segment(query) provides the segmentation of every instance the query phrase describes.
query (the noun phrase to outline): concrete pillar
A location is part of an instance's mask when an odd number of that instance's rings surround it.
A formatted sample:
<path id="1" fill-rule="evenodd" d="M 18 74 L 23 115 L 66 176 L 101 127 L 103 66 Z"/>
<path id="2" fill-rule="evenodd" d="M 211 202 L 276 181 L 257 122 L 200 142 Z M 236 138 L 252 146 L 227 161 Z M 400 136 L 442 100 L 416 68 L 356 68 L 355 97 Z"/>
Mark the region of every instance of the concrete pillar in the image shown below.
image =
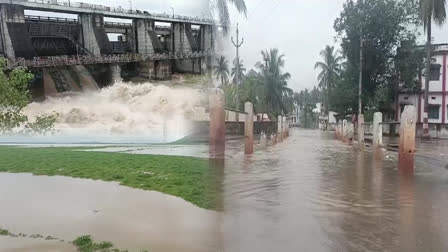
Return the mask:
<path id="1" fill-rule="evenodd" d="M 82 28 L 82 39 L 84 48 L 94 55 L 108 54 L 112 54 L 112 48 L 110 43 L 106 32 L 104 28 L 104 18 L 102 14 L 98 14 L 81 13 L 79 16 L 79 20 L 81 24 Z"/>
<path id="2" fill-rule="evenodd" d="M 154 79 L 161 80 L 167 80 L 171 79 L 172 73 L 172 68 L 170 60 L 165 60 L 161 61 L 155 61 L 154 64 Z"/>
<path id="3" fill-rule="evenodd" d="M 36 54 L 32 45 L 31 39 L 30 39 L 25 22 L 24 8 L 23 6 L 7 4 L 2 4 L 0 7 L 0 23 L 1 39 L 0 48 L 3 53 L 6 57 L 11 59 L 18 57 L 28 58 L 33 58 Z"/>
<path id="4" fill-rule="evenodd" d="M 409 171 L 413 171 L 414 167 L 414 159 L 416 148 L 416 111 L 414 106 L 410 105 L 405 106 L 404 111 L 401 116 L 400 133 L 399 156 L 399 166 L 400 170 Z"/>
<path id="5" fill-rule="evenodd" d="M 287 123 L 286 117 L 283 117 L 282 120 L 282 134 L 283 134 L 282 138 L 285 139 L 286 139 L 286 135 Z"/>
<path id="6" fill-rule="evenodd" d="M 209 25 L 202 25 L 201 28 L 201 50 L 204 51 L 212 51 L 214 46 L 213 43 L 213 26 Z"/>
<path id="7" fill-rule="evenodd" d="M 210 157 L 213 158 L 224 159 L 225 149 L 225 134 L 226 130 L 225 123 L 225 103 L 224 92 L 220 89 L 213 89 L 209 95 L 210 120 L 209 133 L 209 149 Z"/>
<path id="8" fill-rule="evenodd" d="M 374 112 L 373 125 L 373 147 L 376 148 L 381 147 L 382 145 L 382 135 L 383 137 L 382 130 L 382 113 L 380 112 L 376 112 L 375 114 Z"/>
<path id="9" fill-rule="evenodd" d="M 345 143 L 348 139 L 347 140 L 348 135 L 348 128 L 347 121 L 345 118 L 342 122 L 342 139 Z"/>
<path id="10" fill-rule="evenodd" d="M 133 26 L 135 27 L 136 41 L 135 40 L 136 45 L 135 45 L 137 53 L 146 55 L 150 55 L 155 53 L 155 52 L 151 38 L 149 32 L 151 30 L 153 30 L 154 26 L 154 21 L 147 19 L 137 19 L 133 20 Z"/>
<path id="11" fill-rule="evenodd" d="M 271 145 L 275 145 L 277 142 L 277 136 L 275 134 L 271 134 Z"/>
<path id="12" fill-rule="evenodd" d="M 190 24 L 182 23 L 173 23 L 172 25 L 172 29 L 174 37 L 173 43 L 174 45 L 174 51 L 177 52 L 187 52 L 192 51 L 192 49 L 187 36 L 187 25 L 189 25 Z"/>
<path id="13" fill-rule="evenodd" d="M 339 139 L 339 122 L 337 122 L 335 128 L 335 135 L 336 139 Z"/>
<path id="14" fill-rule="evenodd" d="M 362 114 L 358 115 L 358 133 L 357 131 L 358 137 L 358 144 L 360 148 L 363 148 L 364 146 L 364 121 L 364 116 L 365 115 Z"/>
<path id="15" fill-rule="evenodd" d="M 121 74 L 121 66 L 118 64 L 113 64 L 111 65 L 112 77 L 112 81 L 113 83 L 117 83 L 122 81 Z"/>
<path id="16" fill-rule="evenodd" d="M 267 137 L 265 133 L 263 132 L 262 131 L 260 138 L 260 145 L 262 149 L 266 149 L 267 147 Z"/>
<path id="17" fill-rule="evenodd" d="M 283 140 L 282 136 L 283 130 L 283 120 L 281 115 L 279 115 L 277 120 L 278 124 L 277 137 L 277 142 L 281 142 Z"/>
<path id="18" fill-rule="evenodd" d="M 245 102 L 245 108 L 246 116 L 244 132 L 245 132 L 245 154 L 253 154 L 253 140 L 254 142 L 253 135 L 254 125 L 253 116 L 254 112 L 253 111 L 253 104 L 249 102 Z"/>

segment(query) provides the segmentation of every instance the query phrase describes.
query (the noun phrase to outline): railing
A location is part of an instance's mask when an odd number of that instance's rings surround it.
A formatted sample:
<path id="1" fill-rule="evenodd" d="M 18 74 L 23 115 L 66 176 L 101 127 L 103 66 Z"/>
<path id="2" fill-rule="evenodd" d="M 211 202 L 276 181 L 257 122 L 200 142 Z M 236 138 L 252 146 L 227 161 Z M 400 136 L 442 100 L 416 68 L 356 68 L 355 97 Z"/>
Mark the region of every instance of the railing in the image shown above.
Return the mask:
<path id="1" fill-rule="evenodd" d="M 118 7 L 111 7 L 102 5 L 86 3 L 78 2 L 55 0 L 25 0 L 25 2 L 36 3 L 46 5 L 51 5 L 67 7 L 71 7 L 88 9 L 104 11 L 119 13 L 126 14 L 137 14 L 144 15 L 150 17 L 170 18 L 188 21 L 193 21 L 210 23 L 214 23 L 214 20 L 206 18 L 194 17 L 185 16 L 181 15 L 172 15 L 165 13 L 150 13 L 146 11 L 134 10 L 125 9 L 120 6 Z"/>
<path id="2" fill-rule="evenodd" d="M 64 23 L 79 24 L 78 19 L 63 18 L 57 17 L 36 16 L 31 15 L 25 15 L 25 21 L 44 22 L 49 22 Z"/>
<path id="3" fill-rule="evenodd" d="M 117 28 L 115 27 L 122 28 L 132 28 L 132 23 L 125 23 L 115 22 L 111 22 L 105 21 L 104 24 L 105 27 L 112 27 Z"/>
<path id="4" fill-rule="evenodd" d="M 102 55 L 95 56 L 91 55 L 58 56 L 42 57 L 35 57 L 32 59 L 27 59 L 19 58 L 7 60 L 7 68 L 10 69 L 20 67 L 38 68 L 59 66 L 78 65 L 103 64 L 118 63 L 141 62 L 160 60 L 185 59 L 199 58 L 203 57 L 212 56 L 212 52 L 185 52 L 169 53 L 151 54 L 147 55 L 143 54 L 124 54 Z"/>

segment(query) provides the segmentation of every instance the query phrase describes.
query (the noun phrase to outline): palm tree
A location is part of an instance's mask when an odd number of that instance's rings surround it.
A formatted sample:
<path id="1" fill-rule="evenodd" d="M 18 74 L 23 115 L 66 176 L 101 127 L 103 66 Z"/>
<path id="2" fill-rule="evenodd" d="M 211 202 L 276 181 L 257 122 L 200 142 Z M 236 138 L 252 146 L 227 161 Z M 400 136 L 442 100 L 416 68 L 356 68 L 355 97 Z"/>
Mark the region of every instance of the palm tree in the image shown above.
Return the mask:
<path id="1" fill-rule="evenodd" d="M 233 61 L 233 67 L 231 70 L 231 75 L 233 79 L 233 83 L 235 84 L 237 83 L 236 80 L 239 79 L 240 81 L 244 80 L 245 76 L 246 69 L 243 64 L 243 62 L 241 59 L 237 58 Z M 237 71 L 239 74 L 238 78 L 237 79 L 237 75 L 236 77 Z M 239 71 L 236 70 L 239 65 Z M 238 59 L 241 62 L 237 63 Z"/>
<path id="2" fill-rule="evenodd" d="M 222 86 L 226 83 L 228 83 L 229 77 L 229 69 L 228 62 L 225 58 L 224 56 L 219 56 L 221 57 L 217 59 L 217 65 L 213 66 L 215 77 L 216 75 L 216 79 L 221 81 L 221 86 Z"/>
<path id="3" fill-rule="evenodd" d="M 445 22 L 446 18 L 446 10 L 445 8 L 446 0 L 420 0 L 419 5 L 419 11 L 420 17 L 424 24 L 424 28 L 426 31 L 427 38 L 426 49 L 426 57 L 425 80 L 424 110 L 423 135 L 425 137 L 429 137 L 428 117 L 429 105 L 428 99 L 429 93 L 430 70 L 431 58 L 431 45 L 432 21 L 441 26 Z"/>
<path id="4" fill-rule="evenodd" d="M 228 33 L 228 28 L 230 24 L 229 6 L 227 5 L 230 3 L 234 5 L 238 11 L 239 13 L 243 13 L 246 17 L 247 13 L 247 8 L 245 2 L 245 0 L 214 0 L 214 3 L 218 12 L 219 20 L 220 24 L 222 25 L 224 33 Z"/>
<path id="5" fill-rule="evenodd" d="M 260 70 L 261 80 L 264 85 L 265 100 L 264 104 L 267 106 L 267 110 L 274 113 L 278 115 L 284 113 L 288 113 L 288 109 L 285 101 L 283 100 L 287 97 L 292 95 L 293 91 L 287 87 L 287 82 L 291 76 L 289 73 L 283 73 L 283 69 L 285 64 L 284 55 L 279 53 L 278 49 L 269 49 L 271 50 L 261 51 L 263 62 L 257 62 L 256 67 Z"/>
<path id="6" fill-rule="evenodd" d="M 341 70 L 341 65 L 342 57 L 338 56 L 338 51 L 335 52 L 333 46 L 329 46 L 327 45 L 324 50 L 321 51 L 320 54 L 324 62 L 317 62 L 315 65 L 315 69 L 320 69 L 321 71 L 318 76 L 319 85 L 324 94 L 324 99 L 325 115 L 329 118 L 329 94 L 334 86 L 337 78 L 340 74 Z"/>

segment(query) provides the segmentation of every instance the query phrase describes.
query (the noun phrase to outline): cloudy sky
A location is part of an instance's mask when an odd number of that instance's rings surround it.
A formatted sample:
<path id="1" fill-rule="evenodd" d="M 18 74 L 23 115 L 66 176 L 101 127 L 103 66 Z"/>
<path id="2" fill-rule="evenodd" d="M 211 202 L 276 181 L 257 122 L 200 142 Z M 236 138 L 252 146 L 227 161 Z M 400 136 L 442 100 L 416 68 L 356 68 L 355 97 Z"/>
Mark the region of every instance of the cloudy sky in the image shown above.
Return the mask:
<path id="1" fill-rule="evenodd" d="M 241 35 L 245 38 L 245 42 L 241 49 L 241 56 L 247 69 L 252 68 L 256 62 L 260 60 L 260 51 L 269 48 L 277 48 L 286 55 L 286 70 L 293 75 L 289 85 L 295 90 L 299 91 L 305 88 L 311 88 L 317 84 L 317 72 L 314 68 L 315 61 L 320 60 L 319 53 L 326 45 L 337 45 L 334 39 L 335 33 L 333 29 L 334 19 L 338 17 L 346 0 L 246 0 L 248 11 L 247 18 L 240 15 L 232 8 L 231 12 L 233 25 L 240 24 Z M 174 8 L 176 14 L 199 16 L 210 16 L 209 0 L 110 0 L 106 2 L 99 0 L 81 0 L 85 2 L 128 8 L 132 4 L 133 8 L 155 12 L 162 12 L 171 13 L 170 7 Z M 441 28 L 435 28 L 434 35 L 436 43 L 448 42 L 448 24 Z M 229 49 L 222 53 L 233 59 L 235 55 L 228 38 Z"/>

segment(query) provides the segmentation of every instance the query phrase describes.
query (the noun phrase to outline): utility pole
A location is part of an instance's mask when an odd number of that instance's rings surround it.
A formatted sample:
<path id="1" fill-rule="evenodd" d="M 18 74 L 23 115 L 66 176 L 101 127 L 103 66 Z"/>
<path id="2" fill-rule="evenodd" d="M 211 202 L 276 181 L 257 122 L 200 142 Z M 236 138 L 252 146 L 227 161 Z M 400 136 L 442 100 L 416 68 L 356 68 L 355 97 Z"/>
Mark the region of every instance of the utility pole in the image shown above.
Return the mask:
<path id="1" fill-rule="evenodd" d="M 359 65 L 360 63 L 359 72 L 359 88 L 358 99 L 358 103 L 359 109 L 358 107 L 357 126 L 357 132 L 358 144 L 361 149 L 363 149 L 364 145 L 364 116 L 362 113 L 362 93 L 363 63 L 363 41 L 364 43 L 363 34 L 363 30 L 361 26 L 360 39 L 360 60 Z"/>
<path id="2" fill-rule="evenodd" d="M 238 111 L 240 106 L 239 101 L 239 92 L 240 78 L 239 80 L 240 72 L 240 68 L 239 53 L 239 49 L 242 45 L 244 43 L 244 39 L 243 37 L 240 43 L 239 38 L 239 31 L 238 24 L 237 22 L 236 37 L 236 44 L 234 41 L 233 37 L 231 37 L 232 44 L 235 46 L 236 50 L 236 78 L 237 96 L 237 103 L 236 108 Z"/>
<path id="3" fill-rule="evenodd" d="M 363 38 L 362 29 L 361 27 L 360 44 L 360 60 L 359 65 L 360 63 L 359 70 L 359 84 L 358 103 L 358 107 L 359 105 L 358 111 L 358 115 L 362 114 L 362 87 L 363 69 Z"/>

